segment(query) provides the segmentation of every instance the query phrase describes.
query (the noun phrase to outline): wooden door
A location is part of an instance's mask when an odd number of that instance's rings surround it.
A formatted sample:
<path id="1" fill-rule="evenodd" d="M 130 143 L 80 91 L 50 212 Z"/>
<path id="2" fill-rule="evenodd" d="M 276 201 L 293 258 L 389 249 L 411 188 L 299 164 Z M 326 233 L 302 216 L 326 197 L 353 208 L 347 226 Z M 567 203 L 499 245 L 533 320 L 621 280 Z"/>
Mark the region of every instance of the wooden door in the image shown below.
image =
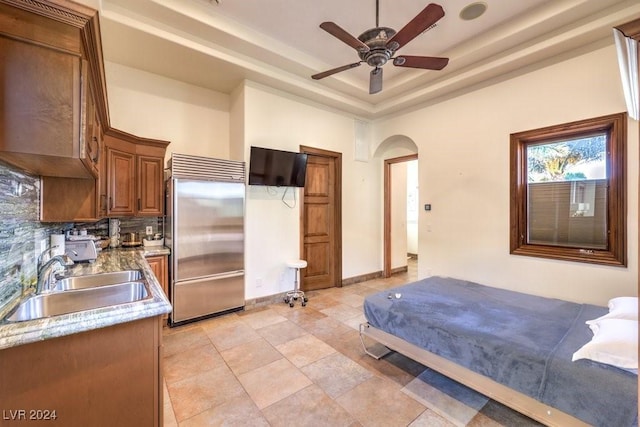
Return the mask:
<path id="1" fill-rule="evenodd" d="M 302 151 L 308 154 L 306 178 L 304 193 L 301 224 L 302 242 L 301 257 L 307 261 L 307 268 L 301 270 L 301 289 L 306 291 L 341 286 L 341 232 L 340 171 L 341 159 L 340 154 L 326 151 L 303 147 Z"/>

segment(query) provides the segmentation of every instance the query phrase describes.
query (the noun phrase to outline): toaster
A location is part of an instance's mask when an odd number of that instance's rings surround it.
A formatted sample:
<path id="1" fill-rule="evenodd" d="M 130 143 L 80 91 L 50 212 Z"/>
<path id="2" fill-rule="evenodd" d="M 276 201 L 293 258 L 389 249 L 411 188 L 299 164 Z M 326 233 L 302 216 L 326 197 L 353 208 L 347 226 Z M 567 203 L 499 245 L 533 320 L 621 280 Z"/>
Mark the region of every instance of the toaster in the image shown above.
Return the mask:
<path id="1" fill-rule="evenodd" d="M 95 261 L 97 257 L 97 253 L 96 246 L 94 240 L 90 240 L 70 240 L 66 241 L 65 246 L 65 253 L 75 262 L 79 262 L 86 261 L 91 262 Z"/>

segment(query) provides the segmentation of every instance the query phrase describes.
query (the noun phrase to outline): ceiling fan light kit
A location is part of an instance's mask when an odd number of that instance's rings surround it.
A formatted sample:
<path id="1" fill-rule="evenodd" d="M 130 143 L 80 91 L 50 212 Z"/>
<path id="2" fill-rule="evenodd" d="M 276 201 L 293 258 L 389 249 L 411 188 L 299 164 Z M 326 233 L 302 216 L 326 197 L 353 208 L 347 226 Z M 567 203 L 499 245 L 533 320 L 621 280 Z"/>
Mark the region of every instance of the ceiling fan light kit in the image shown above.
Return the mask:
<path id="1" fill-rule="evenodd" d="M 419 35 L 435 25 L 445 14 L 443 8 L 439 5 L 432 3 L 427 6 L 398 32 L 391 28 L 378 26 L 378 0 L 376 0 L 376 27 L 366 31 L 356 38 L 333 22 L 323 22 L 320 27 L 357 51 L 360 58 L 359 62 L 342 66 L 312 75 L 313 79 L 318 80 L 348 69 L 355 68 L 364 62 L 373 68 L 370 74 L 370 82 L 369 93 L 374 94 L 382 91 L 382 66 L 392 59 L 395 66 L 435 70 L 440 70 L 446 66 L 449 58 L 444 58 L 420 56 L 394 56 L 395 52 Z"/>

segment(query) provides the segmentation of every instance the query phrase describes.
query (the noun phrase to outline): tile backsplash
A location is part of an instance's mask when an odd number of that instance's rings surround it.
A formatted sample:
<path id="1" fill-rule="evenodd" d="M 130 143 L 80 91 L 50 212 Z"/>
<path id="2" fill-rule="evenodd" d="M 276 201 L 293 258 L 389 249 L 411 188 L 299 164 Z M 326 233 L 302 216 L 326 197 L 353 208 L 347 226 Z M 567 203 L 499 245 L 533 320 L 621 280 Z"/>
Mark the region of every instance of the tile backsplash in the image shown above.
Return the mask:
<path id="1" fill-rule="evenodd" d="M 42 244 L 49 248 L 49 236 L 54 233 L 65 232 L 74 229 L 86 229 L 88 234 L 99 236 L 108 236 L 109 220 L 104 219 L 94 223 L 44 223 L 39 221 L 40 180 L 38 176 L 31 175 L 0 161 L 0 312 L 3 306 L 20 296 L 27 287 L 35 285 L 37 278 L 37 266 Z M 164 233 L 162 217 L 148 217 L 143 218 L 121 218 L 121 232 L 140 232 L 143 236 L 146 226 L 152 226 L 154 233 Z"/>
<path id="2" fill-rule="evenodd" d="M 23 289 L 27 286 L 35 284 L 37 273 L 36 269 L 37 259 L 40 253 L 40 242 L 48 238 L 50 234 L 60 229 L 64 224 L 50 224 L 38 222 L 40 185 L 39 177 L 30 175 L 0 162 L 0 307 L 21 294 Z"/>

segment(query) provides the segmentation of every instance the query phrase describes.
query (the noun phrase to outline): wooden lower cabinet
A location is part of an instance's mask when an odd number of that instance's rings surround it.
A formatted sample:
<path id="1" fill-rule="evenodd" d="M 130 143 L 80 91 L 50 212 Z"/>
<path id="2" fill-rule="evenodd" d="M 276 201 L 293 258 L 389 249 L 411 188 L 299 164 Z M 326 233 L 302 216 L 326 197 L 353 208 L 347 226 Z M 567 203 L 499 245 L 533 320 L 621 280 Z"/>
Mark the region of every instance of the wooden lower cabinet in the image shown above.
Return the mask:
<path id="1" fill-rule="evenodd" d="M 161 286 L 167 298 L 169 298 L 168 281 L 169 283 L 168 274 L 168 255 L 158 255 L 152 256 L 145 257 L 150 266 L 153 272 Z M 163 324 L 166 325 L 168 317 L 168 313 L 163 316 Z"/>
<path id="2" fill-rule="evenodd" d="M 162 426 L 163 396 L 161 362 L 162 355 L 160 317 L 156 316 L 113 326 L 0 350 L 0 426 L 48 425 L 75 426 Z M 52 417 L 56 419 L 42 420 L 44 416 Z"/>

